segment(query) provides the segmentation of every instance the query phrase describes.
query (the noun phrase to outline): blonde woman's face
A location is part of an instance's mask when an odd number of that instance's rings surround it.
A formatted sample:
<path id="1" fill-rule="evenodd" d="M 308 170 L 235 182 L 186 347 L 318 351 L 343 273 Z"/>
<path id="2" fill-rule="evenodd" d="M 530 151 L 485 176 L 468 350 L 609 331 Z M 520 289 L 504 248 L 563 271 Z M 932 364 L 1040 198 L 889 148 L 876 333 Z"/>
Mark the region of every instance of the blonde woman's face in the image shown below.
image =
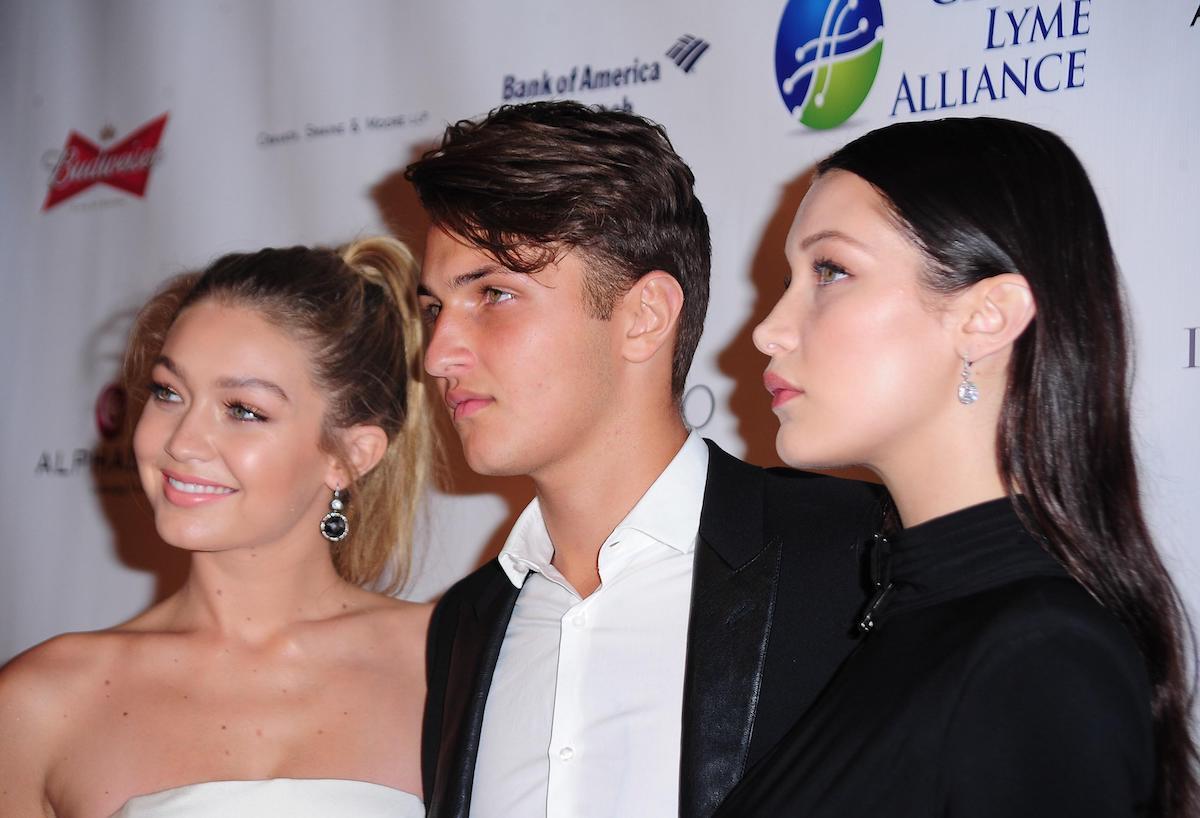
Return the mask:
<path id="1" fill-rule="evenodd" d="M 187 308 L 174 322 L 152 371 L 152 392 L 134 433 L 134 451 L 141 481 L 154 511 L 158 532 L 167 543 L 190 550 L 213 551 L 264 547 L 284 542 L 320 544 L 318 525 L 330 499 L 326 481 L 332 474 L 333 458 L 319 447 L 326 402 L 312 382 L 308 348 L 252 310 L 208 301 Z"/>

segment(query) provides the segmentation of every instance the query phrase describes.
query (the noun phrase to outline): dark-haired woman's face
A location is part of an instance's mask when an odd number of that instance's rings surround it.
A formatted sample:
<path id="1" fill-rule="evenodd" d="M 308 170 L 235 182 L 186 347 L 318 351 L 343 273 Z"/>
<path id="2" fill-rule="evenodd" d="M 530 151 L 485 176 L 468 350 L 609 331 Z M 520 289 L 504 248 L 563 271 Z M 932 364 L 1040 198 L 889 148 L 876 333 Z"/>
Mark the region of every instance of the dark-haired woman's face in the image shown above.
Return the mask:
<path id="1" fill-rule="evenodd" d="M 834 171 L 818 179 L 801 204 L 784 248 L 791 272 L 786 292 L 753 334 L 756 347 L 771 358 L 765 377 L 780 424 L 776 447 L 784 461 L 796 466 L 827 466 L 858 463 L 881 468 L 897 457 L 920 457 L 937 438 L 940 419 L 958 406 L 954 398 L 960 366 L 950 322 L 934 296 L 922 289 L 919 278 L 923 260 L 919 251 L 894 224 L 882 199 L 870 184 L 847 172 Z"/>
<path id="2" fill-rule="evenodd" d="M 319 448 L 325 402 L 310 379 L 307 348 L 252 310 L 206 302 L 187 308 L 173 324 L 152 373 L 153 388 L 134 435 L 134 450 L 141 480 L 154 511 L 158 532 L 168 543 L 191 550 L 210 551 L 265 545 L 291 539 L 321 543 L 317 527 L 330 497 L 325 484 L 332 458 Z"/>

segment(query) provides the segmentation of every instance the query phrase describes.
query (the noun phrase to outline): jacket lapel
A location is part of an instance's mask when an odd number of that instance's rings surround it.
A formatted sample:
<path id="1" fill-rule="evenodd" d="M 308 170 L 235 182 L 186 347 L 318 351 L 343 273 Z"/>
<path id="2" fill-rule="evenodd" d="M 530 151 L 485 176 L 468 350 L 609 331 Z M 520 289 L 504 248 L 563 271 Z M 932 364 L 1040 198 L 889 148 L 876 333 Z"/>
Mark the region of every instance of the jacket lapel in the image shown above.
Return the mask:
<path id="1" fill-rule="evenodd" d="M 724 453 L 709 440 L 709 467 L 695 561 L 685 674 L 682 730 L 680 818 L 702 818 L 709 816 L 742 775 L 748 754 L 765 661 L 778 580 L 782 546 L 780 540 L 764 541 L 764 473 Z"/>
<path id="2" fill-rule="evenodd" d="M 470 810 L 470 802 L 485 705 L 501 647 L 519 592 L 497 566 L 496 575 L 479 596 L 459 609 L 459 621 L 454 637 L 446 685 L 441 745 L 437 766 L 437 781 L 429 805 L 429 815 L 466 818 Z"/>

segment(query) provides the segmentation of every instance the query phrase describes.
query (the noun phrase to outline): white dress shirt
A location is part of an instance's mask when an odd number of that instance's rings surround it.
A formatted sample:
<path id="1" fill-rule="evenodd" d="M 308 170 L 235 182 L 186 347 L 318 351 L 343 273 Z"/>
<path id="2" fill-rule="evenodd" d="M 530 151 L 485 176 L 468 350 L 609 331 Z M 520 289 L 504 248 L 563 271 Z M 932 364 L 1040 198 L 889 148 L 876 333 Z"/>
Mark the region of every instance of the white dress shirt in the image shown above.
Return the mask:
<path id="1" fill-rule="evenodd" d="M 678 814 L 682 694 L 694 552 L 707 474 L 708 450 L 694 431 L 676 456 L 599 549 L 600 586 L 584 600 L 551 564 L 553 548 L 536 498 L 521 514 L 498 559 L 509 578 L 521 591 L 508 627 L 485 707 L 471 805 L 472 818 L 625 818 L 629 816 L 674 816 Z"/>

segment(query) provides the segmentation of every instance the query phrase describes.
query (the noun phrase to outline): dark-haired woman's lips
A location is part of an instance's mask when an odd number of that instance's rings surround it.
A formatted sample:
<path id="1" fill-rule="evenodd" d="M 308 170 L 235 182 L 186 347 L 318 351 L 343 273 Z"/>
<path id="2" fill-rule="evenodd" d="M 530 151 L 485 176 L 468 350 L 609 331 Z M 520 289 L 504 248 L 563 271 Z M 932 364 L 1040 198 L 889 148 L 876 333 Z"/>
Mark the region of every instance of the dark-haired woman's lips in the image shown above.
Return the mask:
<path id="1" fill-rule="evenodd" d="M 803 390 L 775 374 L 769 372 L 764 374 L 764 384 L 771 397 L 771 405 L 773 409 L 777 408 L 793 398 L 803 394 Z"/>

